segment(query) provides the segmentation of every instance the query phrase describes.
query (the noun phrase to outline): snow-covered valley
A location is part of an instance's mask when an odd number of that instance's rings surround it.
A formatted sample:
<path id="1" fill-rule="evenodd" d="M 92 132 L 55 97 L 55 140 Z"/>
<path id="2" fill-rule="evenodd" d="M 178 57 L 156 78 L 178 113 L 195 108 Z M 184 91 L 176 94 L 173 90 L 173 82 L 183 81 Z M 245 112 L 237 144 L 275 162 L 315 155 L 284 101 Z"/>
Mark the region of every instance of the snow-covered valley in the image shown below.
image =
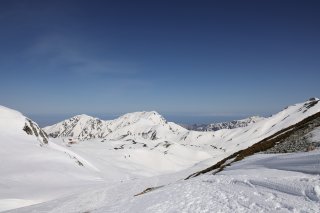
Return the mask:
<path id="1" fill-rule="evenodd" d="M 319 165 L 320 151 L 308 153 L 265 155 L 256 155 L 230 167 L 220 174 L 214 175 L 207 174 L 188 180 L 179 179 L 184 174 L 176 173 L 146 178 L 135 179 L 105 184 L 98 187 L 87 188 L 85 191 L 37 205 L 14 210 L 12 212 L 126 212 L 247 212 L 318 212 L 320 205 L 320 179 L 319 175 L 320 169 Z M 141 193 L 149 188 L 149 192 Z"/>
<path id="2" fill-rule="evenodd" d="M 114 120 L 106 121 L 85 115 L 79 115 L 41 130 L 35 123 L 18 112 L 4 107 L 0 107 L 0 157 L 3 162 L 0 167 L 0 211 L 25 212 L 275 212 L 317 212 L 320 208 L 320 160 L 319 139 L 320 131 L 318 119 L 320 115 L 320 104 L 318 99 L 311 99 L 307 101 L 290 106 L 270 117 L 256 120 L 249 125 L 232 129 L 224 129 L 209 132 L 191 131 L 166 120 L 156 112 L 143 112 L 129 113 Z M 282 144 L 290 144 L 292 138 L 297 141 L 303 138 L 305 145 L 297 152 L 282 154 L 264 154 L 260 152 L 278 148 Z M 223 161 L 218 170 L 205 170 Z"/>

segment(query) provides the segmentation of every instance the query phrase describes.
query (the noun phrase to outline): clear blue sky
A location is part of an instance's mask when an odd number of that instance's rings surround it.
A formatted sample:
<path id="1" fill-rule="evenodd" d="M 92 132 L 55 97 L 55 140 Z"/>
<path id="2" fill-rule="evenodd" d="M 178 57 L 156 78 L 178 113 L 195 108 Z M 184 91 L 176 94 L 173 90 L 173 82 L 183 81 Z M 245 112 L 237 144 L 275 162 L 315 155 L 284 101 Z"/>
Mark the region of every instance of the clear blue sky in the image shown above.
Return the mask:
<path id="1" fill-rule="evenodd" d="M 257 114 L 265 115 L 280 110 L 287 105 L 303 101 L 309 97 L 320 96 L 320 1 L 273 0 L 231 1 L 172 0 L 168 1 L 97 1 L 68 0 L 64 1 L 0 0 L 0 104 L 19 110 L 28 115 L 67 115 L 83 113 L 97 115 L 116 115 L 127 112 L 146 110 L 155 110 L 167 116 L 243 116 Z"/>

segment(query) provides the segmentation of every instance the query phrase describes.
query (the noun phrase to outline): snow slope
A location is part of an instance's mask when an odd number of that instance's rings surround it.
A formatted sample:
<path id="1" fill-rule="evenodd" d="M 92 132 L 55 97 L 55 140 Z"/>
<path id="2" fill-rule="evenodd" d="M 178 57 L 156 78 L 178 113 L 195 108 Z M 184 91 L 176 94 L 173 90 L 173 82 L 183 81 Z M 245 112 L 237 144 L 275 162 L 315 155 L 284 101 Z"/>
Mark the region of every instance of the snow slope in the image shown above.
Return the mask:
<path id="1" fill-rule="evenodd" d="M 94 171 L 82 158 L 68 150 L 55 144 L 52 144 L 41 131 L 37 124 L 16 111 L 0 106 L 0 158 L 2 163 L 0 165 L 0 211 L 18 207 L 42 202 L 56 198 L 60 196 L 69 194 L 73 192 L 79 191 L 89 185 L 93 185 L 99 182 L 99 178 Z M 83 166 L 80 166 L 80 161 Z"/>
<path id="2" fill-rule="evenodd" d="M 99 171 L 100 176 L 109 181 L 122 181 L 131 179 L 148 177 L 175 172 L 186 169 L 196 164 L 201 161 L 211 158 L 211 155 L 204 151 L 197 150 L 174 143 L 170 144 L 170 147 L 166 148 L 169 144 L 152 141 L 145 143 L 130 141 L 103 141 L 97 139 L 69 145 L 68 140 L 64 140 L 60 138 L 50 139 L 55 143 L 73 152 L 78 154 L 94 165 Z"/>
<path id="3" fill-rule="evenodd" d="M 320 170 L 319 166 L 320 156 L 320 151 L 315 151 L 308 153 L 278 154 L 265 154 L 253 156 L 231 166 L 225 171 L 216 175 L 204 175 L 191 179 L 178 181 L 162 187 L 156 187 L 148 192 L 137 196 L 138 193 L 143 191 L 148 187 L 153 186 L 157 186 L 157 179 L 151 178 L 140 180 L 131 180 L 120 184 L 108 185 L 100 189 L 89 190 L 85 193 L 76 195 L 37 205 L 20 209 L 12 212 L 99 212 L 103 213 L 112 212 L 146 212 L 150 213 L 161 212 L 251 212 L 319 212 L 320 206 Z M 173 174 L 161 176 L 161 180 L 172 179 Z"/>

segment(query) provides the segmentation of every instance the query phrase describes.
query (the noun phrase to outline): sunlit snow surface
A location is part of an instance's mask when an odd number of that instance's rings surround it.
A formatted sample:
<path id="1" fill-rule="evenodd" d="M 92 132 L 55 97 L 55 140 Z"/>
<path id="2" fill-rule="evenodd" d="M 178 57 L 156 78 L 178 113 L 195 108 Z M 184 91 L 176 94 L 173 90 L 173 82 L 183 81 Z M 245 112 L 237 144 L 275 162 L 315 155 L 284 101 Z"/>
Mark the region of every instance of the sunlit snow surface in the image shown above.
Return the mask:
<path id="1" fill-rule="evenodd" d="M 87 211 L 94 212 L 195 212 L 318 212 L 320 207 L 320 151 L 316 151 L 308 153 L 282 154 L 272 155 L 257 155 L 250 157 L 245 160 L 230 167 L 225 171 L 217 175 L 205 175 L 188 180 L 181 180 L 138 196 L 133 196 L 151 186 L 156 186 L 175 179 L 179 174 L 173 174 L 150 178 L 124 181 L 125 182 L 114 184 L 108 184 L 98 189 L 89 189 L 83 193 L 56 200 L 42 204 L 20 209 L 12 212 L 83 212 Z"/>
<path id="2" fill-rule="evenodd" d="M 40 146 L 41 143 L 35 135 L 27 135 L 23 129 L 26 119 L 23 115 L 16 111 L 0 106 L 0 176 L 0 211 L 43 202 L 80 191 L 90 186 L 101 182 L 102 180 L 89 165 L 83 166 L 78 165 L 75 158 L 83 159 L 65 148 L 50 142 L 46 145 Z"/>
<path id="3" fill-rule="evenodd" d="M 319 212 L 319 174 L 320 154 L 318 150 L 312 152 L 281 155 L 256 155 L 233 165 L 217 175 L 205 175 L 187 180 L 182 180 L 188 176 L 217 162 L 235 152 L 248 147 L 255 143 L 320 111 L 320 103 L 306 109 L 306 102 L 291 106 L 280 112 L 248 127 L 231 130 L 224 130 L 208 133 L 189 131 L 175 124 L 166 121 L 153 112 L 144 114 L 141 119 L 138 113 L 128 114 L 106 124 L 106 129 L 112 128 L 112 133 L 100 131 L 99 134 L 106 134 L 104 139 L 98 138 L 70 143 L 70 137 L 51 139 L 47 145 L 41 146 L 37 138 L 32 135 L 28 135 L 22 130 L 26 119 L 21 113 L 0 106 L 0 211 L 9 210 L 13 212 L 156 212 L 272 212 Z M 83 138 L 88 137 L 85 131 L 93 133 L 98 129 L 82 130 L 84 122 L 78 125 L 74 131 Z M 141 136 L 143 132 L 157 131 L 157 138 L 153 140 Z M 134 196 L 151 187 L 156 187 L 156 189 L 138 196 Z M 311 132 L 313 140 L 318 140 L 319 132 Z M 129 130 L 130 134 L 126 138 L 118 139 L 123 135 L 127 135 Z M 55 129 L 62 128 L 56 124 Z M 87 116 L 80 116 L 88 120 Z"/>

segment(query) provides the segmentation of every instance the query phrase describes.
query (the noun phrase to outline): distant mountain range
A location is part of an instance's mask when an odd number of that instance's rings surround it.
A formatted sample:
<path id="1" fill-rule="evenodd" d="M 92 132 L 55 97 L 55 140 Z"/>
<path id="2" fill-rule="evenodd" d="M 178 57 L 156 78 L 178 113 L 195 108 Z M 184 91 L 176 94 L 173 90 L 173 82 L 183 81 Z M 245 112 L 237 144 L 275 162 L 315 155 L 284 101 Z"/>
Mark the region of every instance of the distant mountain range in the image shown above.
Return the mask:
<path id="1" fill-rule="evenodd" d="M 202 131 L 215 131 L 223 129 L 232 129 L 241 127 L 245 127 L 255 123 L 261 121 L 265 119 L 264 117 L 256 116 L 251 116 L 251 117 L 239 120 L 235 120 L 227 122 L 223 122 L 208 124 L 200 124 L 186 125 L 182 124 L 180 125 L 189 130 Z"/>
<path id="2" fill-rule="evenodd" d="M 71 140 L 84 141 L 97 139 L 107 141 L 132 141 L 147 144 L 151 141 L 166 144 L 176 144 L 176 146 L 183 146 L 187 147 L 194 146 L 199 147 L 199 149 L 217 155 L 218 153 L 231 152 L 245 148 L 275 133 L 296 123 L 313 114 L 313 110 L 317 108 L 319 99 L 310 99 L 308 101 L 290 106 L 278 113 L 266 118 L 256 116 L 245 119 L 228 122 L 212 124 L 196 128 L 197 131 L 186 129 L 175 123 L 166 121 L 166 119 L 158 113 L 154 111 L 148 112 L 139 112 L 129 113 L 113 120 L 103 120 L 86 115 L 78 115 L 66 120 L 60 122 L 54 125 L 43 128 L 50 138 L 68 138 Z M 210 149 L 205 147 L 211 147 Z"/>

